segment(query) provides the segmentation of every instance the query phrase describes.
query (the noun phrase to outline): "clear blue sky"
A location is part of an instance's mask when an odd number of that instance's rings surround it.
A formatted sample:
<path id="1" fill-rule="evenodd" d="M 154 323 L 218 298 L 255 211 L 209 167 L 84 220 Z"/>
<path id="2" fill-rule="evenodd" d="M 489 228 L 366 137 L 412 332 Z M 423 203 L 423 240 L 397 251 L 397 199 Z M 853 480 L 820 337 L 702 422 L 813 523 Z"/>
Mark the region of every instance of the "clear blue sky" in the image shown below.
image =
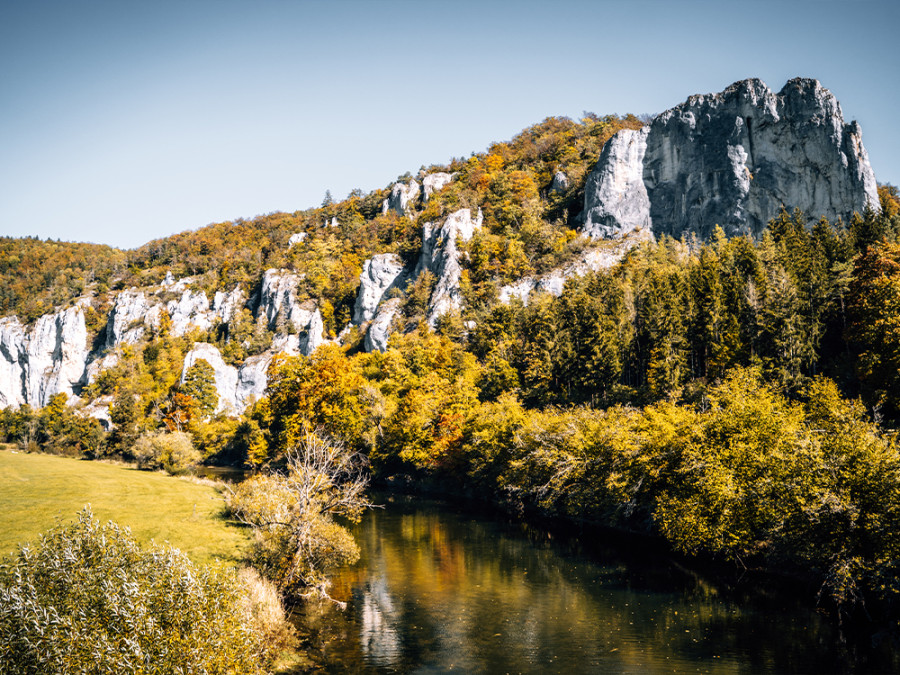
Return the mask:
<path id="1" fill-rule="evenodd" d="M 878 181 L 900 184 L 900 77 L 900 3 L 895 0 L 843 1 L 632 1 L 602 2 L 379 1 L 85 1 L 0 0 L 0 234 L 95 242 L 127 247 L 213 222 L 319 205 L 327 188 L 339 199 L 355 187 L 367 191 L 385 186 L 402 173 L 479 151 L 550 115 L 661 112 L 695 93 L 716 92 L 737 80 L 756 75 L 777 91 L 792 76 L 816 77 L 839 98 L 847 121 L 857 118 Z"/>

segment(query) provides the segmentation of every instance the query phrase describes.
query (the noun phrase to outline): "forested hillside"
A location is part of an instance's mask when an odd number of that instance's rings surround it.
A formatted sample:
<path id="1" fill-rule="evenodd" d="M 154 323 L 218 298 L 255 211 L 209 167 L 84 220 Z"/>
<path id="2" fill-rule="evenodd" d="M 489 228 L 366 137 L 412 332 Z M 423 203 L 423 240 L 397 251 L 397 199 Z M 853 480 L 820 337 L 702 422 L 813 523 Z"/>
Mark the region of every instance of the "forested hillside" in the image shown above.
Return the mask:
<path id="1" fill-rule="evenodd" d="M 0 429 L 8 442 L 92 457 L 119 456 L 176 472 L 197 459 L 258 469 L 278 466 L 311 430 L 366 455 L 375 475 L 387 481 L 434 482 L 501 502 L 510 508 L 600 523 L 665 538 L 676 549 L 789 572 L 812 580 L 844 608 L 864 600 L 890 613 L 900 597 L 900 460 L 893 430 L 900 418 L 900 200 L 894 186 L 879 186 L 880 211 L 869 209 L 846 222 L 808 221 L 802 212 L 782 212 L 757 240 L 715 232 L 709 242 L 691 237 L 634 243 L 617 264 L 564 276 L 560 292 L 500 298 L 504 285 L 561 269 L 586 251 L 609 245 L 578 235 L 585 185 L 606 141 L 619 129 L 641 127 L 636 117 L 589 116 L 579 121 L 553 117 L 482 153 L 400 177 L 398 184 L 441 173 L 449 180 L 414 209 L 390 207 L 393 191 L 358 192 L 309 210 L 212 225 L 124 251 L 84 244 L 4 239 L 0 265 L 3 312 L 30 323 L 53 309 L 79 303 L 100 365 L 79 388 L 77 402 L 60 392 L 38 411 L 26 404 L 0 411 Z M 396 328 L 385 349 L 364 350 L 362 330 L 352 322 L 367 260 L 391 252 L 411 271 L 425 246 L 422 228 L 465 210 L 482 214 L 471 238 L 458 237 L 459 289 L 466 303 L 442 315 L 431 330 L 426 320 L 436 275 L 424 272 L 385 292 L 397 305 Z M 233 288 L 241 302 L 228 318 L 175 331 L 172 310 L 161 311 L 152 325 L 138 313 L 120 324 L 106 317 L 118 292 L 133 286 L 174 302 Z M 256 361 L 299 328 L 261 310 L 268 270 L 292 277 L 292 305 L 320 313 L 325 341 L 303 354 Z M 256 366 L 266 378 L 265 396 L 251 399 L 243 413 L 220 406 L 219 370 L 201 358 L 185 363 L 198 344 L 213 346 L 228 367 Z M 172 279 L 186 279 L 175 293 Z"/>

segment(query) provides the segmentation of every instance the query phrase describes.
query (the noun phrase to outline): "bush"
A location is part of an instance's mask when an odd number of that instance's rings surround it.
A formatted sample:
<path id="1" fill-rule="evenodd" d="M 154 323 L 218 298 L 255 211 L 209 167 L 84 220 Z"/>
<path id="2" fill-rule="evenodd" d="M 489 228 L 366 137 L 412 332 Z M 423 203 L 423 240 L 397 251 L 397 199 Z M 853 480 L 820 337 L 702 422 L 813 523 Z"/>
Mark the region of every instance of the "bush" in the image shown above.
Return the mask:
<path id="1" fill-rule="evenodd" d="M 171 474 L 183 473 L 190 467 L 200 462 L 201 458 L 200 452 L 194 448 L 190 434 L 183 432 L 150 432 L 142 435 L 136 442 L 132 449 L 131 453 L 141 469 L 163 469 Z"/>
<path id="2" fill-rule="evenodd" d="M 23 545 L 17 558 L 0 572 L 0 673 L 183 673 L 262 673 L 269 659 L 253 629 L 244 594 L 235 576 L 207 567 L 197 567 L 177 549 L 156 547 L 144 551 L 128 531 L 111 522 L 103 525 L 93 519 L 90 509 L 85 507 L 74 524 L 54 528 L 33 545 Z"/>
<path id="3" fill-rule="evenodd" d="M 363 493 L 368 483 L 363 457 L 345 450 L 340 443 L 308 433 L 299 446 L 289 449 L 286 454 L 287 465 L 285 474 L 257 475 L 237 485 L 228 498 L 229 509 L 239 519 L 254 528 L 255 540 L 253 564 L 288 597 L 328 597 L 328 572 L 340 566 L 356 562 L 359 557 L 359 548 L 349 531 L 334 520 L 338 517 L 357 522 L 368 504 Z"/>

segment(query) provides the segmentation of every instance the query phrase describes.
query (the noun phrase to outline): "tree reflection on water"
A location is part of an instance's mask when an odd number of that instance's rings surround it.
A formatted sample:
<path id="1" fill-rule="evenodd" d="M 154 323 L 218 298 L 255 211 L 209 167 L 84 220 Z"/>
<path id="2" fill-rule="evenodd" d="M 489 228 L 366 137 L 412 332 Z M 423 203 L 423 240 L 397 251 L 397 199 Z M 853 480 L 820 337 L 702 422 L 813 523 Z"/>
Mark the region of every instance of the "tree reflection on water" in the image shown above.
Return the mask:
<path id="1" fill-rule="evenodd" d="M 359 564 L 336 577 L 332 596 L 349 602 L 346 612 L 320 607 L 307 622 L 326 622 L 316 640 L 324 672 L 581 673 L 652 673 L 694 671 L 721 673 L 839 672 L 860 667 L 851 662 L 832 625 L 810 610 L 786 599 L 758 594 L 741 598 L 675 565 L 658 553 L 598 547 L 595 542 L 558 542 L 541 530 L 452 510 L 446 506 L 401 500 L 369 513 L 354 531 L 363 553 Z"/>

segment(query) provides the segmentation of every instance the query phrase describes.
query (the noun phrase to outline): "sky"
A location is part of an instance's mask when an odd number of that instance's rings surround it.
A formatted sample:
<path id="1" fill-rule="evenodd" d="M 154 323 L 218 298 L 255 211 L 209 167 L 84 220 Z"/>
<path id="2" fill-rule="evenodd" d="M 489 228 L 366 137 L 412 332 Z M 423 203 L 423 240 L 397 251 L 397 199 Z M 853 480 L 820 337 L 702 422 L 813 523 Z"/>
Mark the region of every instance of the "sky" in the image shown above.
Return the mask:
<path id="1" fill-rule="evenodd" d="M 815 77 L 840 100 L 846 121 L 858 120 L 877 181 L 900 184 L 899 2 L 895 0 L 764 0 L 472 1 L 240 0 L 64 1 L 0 0 L 0 234 L 100 243 L 125 248 L 211 223 L 320 206 L 327 189 L 339 200 L 356 188 L 368 191 L 385 187 L 405 172 L 482 151 L 551 115 L 580 118 L 584 112 L 655 114 L 680 103 L 692 94 L 716 92 L 746 77 L 760 77 L 776 92 L 793 76 Z"/>

